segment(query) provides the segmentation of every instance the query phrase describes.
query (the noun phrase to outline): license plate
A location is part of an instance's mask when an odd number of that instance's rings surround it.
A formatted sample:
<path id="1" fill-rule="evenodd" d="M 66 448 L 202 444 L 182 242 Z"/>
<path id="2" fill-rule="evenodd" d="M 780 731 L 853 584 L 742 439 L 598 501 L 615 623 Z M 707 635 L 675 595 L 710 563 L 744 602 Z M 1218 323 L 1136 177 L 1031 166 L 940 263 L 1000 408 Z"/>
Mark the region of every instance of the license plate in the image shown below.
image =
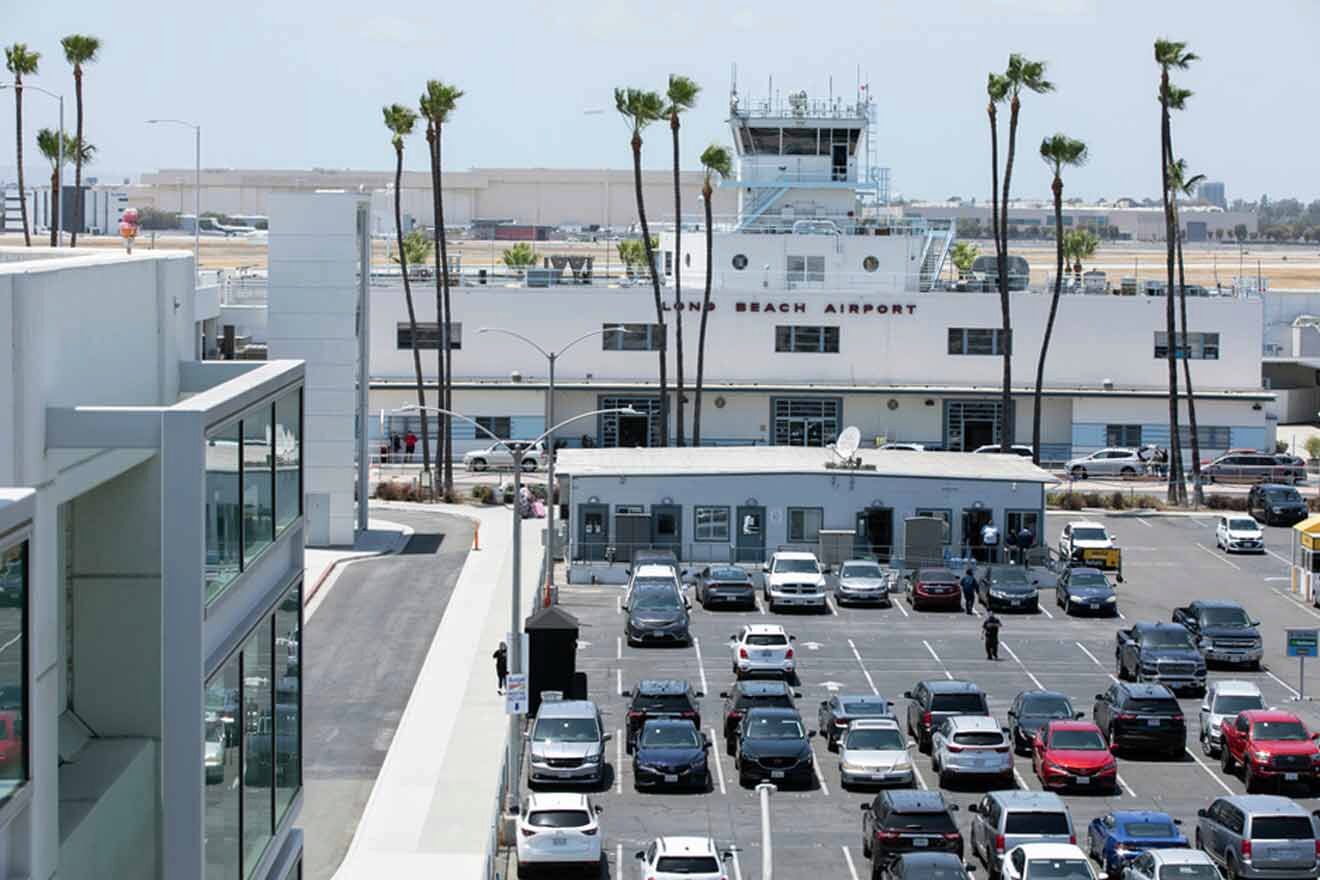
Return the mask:
<path id="1" fill-rule="evenodd" d="M 1089 784 L 1090 780 L 1090 776 L 1077 776 L 1076 780 L 1078 784 Z"/>
<path id="2" fill-rule="evenodd" d="M 665 783 L 672 784 L 678 782 L 678 774 L 665 774 L 663 777 Z"/>
<path id="3" fill-rule="evenodd" d="M 771 779 L 782 779 L 785 775 L 784 771 L 780 770 L 772 770 L 771 773 Z"/>
<path id="4" fill-rule="evenodd" d="M 914 847 L 921 848 L 927 847 L 929 844 L 929 839 L 924 837 L 917 837 L 919 838 L 914 838 L 913 843 Z"/>
<path id="5" fill-rule="evenodd" d="M 559 847 L 567 845 L 567 839 L 562 837 L 553 838 L 553 846 Z"/>
<path id="6" fill-rule="evenodd" d="M 1146 723 L 1148 727 L 1158 727 L 1160 723 L 1159 719 L 1147 719 Z"/>
<path id="7" fill-rule="evenodd" d="M 757 651 L 757 659 L 764 660 L 770 660 L 772 656 L 770 651 Z"/>
<path id="8" fill-rule="evenodd" d="M 1022 603 L 1020 599 L 1014 599 L 1012 600 L 1011 601 L 1011 605 L 1014 606 L 1018 606 Z"/>
<path id="9" fill-rule="evenodd" d="M 1089 602 L 1089 608 L 1093 610 L 1098 610 L 1099 606 L 1099 602 Z"/>
<path id="10" fill-rule="evenodd" d="M 1284 777 L 1286 781 L 1297 781 L 1299 777 L 1299 773 L 1291 772 L 1289 773 L 1285 773 Z"/>

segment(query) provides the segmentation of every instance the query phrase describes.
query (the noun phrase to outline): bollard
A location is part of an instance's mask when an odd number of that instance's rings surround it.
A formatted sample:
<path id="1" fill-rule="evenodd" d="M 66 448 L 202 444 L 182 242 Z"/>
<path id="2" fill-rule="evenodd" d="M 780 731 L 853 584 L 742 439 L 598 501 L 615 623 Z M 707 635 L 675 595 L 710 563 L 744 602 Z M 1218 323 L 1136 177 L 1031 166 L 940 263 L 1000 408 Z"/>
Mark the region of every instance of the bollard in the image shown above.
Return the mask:
<path id="1" fill-rule="evenodd" d="M 480 550 L 479 537 L 479 523 L 474 526 L 474 535 L 472 548 L 475 552 Z"/>

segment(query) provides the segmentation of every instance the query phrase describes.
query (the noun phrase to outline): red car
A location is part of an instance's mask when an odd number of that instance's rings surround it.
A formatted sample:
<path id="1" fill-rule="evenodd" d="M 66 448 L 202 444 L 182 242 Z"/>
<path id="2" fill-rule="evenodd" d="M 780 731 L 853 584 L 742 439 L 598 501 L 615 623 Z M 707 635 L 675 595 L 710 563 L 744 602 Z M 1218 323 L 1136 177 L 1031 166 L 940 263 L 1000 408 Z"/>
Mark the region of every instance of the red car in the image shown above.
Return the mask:
<path id="1" fill-rule="evenodd" d="M 907 596 L 910 606 L 915 610 L 926 607 L 937 607 L 956 610 L 960 610 L 962 601 L 958 575 L 946 568 L 921 568 L 907 582 Z"/>
<path id="2" fill-rule="evenodd" d="M 1073 720 L 1052 720 L 1037 732 L 1032 743 L 1032 768 L 1046 789 L 1080 788 L 1089 789 L 1093 788 L 1110 792 L 1117 790 L 1117 763 L 1104 736 L 1097 725 L 1089 721 Z"/>
<path id="3" fill-rule="evenodd" d="M 21 712 L 17 710 L 0 710 L 0 779 L 12 779 L 23 774 L 24 747 Z"/>
<path id="4" fill-rule="evenodd" d="M 1298 716 L 1288 712 L 1273 710 L 1247 710 L 1221 725 L 1223 742 L 1221 761 L 1224 771 L 1231 773 L 1241 766 L 1244 785 L 1249 793 L 1259 790 L 1264 782 L 1281 786 L 1287 782 L 1311 786 L 1320 780 L 1320 749 L 1315 740 L 1320 737 L 1320 733 L 1310 733 Z"/>

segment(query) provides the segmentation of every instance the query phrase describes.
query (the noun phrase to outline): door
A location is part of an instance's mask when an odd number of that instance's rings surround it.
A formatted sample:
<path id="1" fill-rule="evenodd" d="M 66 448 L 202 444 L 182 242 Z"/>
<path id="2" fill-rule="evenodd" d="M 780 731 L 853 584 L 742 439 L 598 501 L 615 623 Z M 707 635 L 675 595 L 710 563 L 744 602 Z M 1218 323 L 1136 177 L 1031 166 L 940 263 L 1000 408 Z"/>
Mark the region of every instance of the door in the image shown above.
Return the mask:
<path id="1" fill-rule="evenodd" d="M 987 561 L 986 551 L 982 546 L 981 536 L 982 528 L 992 520 L 992 511 L 984 508 L 969 508 L 962 511 L 962 546 L 969 550 L 972 557 L 980 561 Z"/>
<path id="2" fill-rule="evenodd" d="M 657 549 L 671 549 L 679 560 L 684 560 L 682 544 L 682 507 L 678 505 L 665 505 L 657 504 L 652 506 L 652 518 L 651 545 Z"/>
<path id="3" fill-rule="evenodd" d="M 626 415 L 619 415 L 617 421 L 617 446 L 627 448 L 644 447 L 648 446 L 649 432 L 649 418 L 645 415 L 630 416 Z"/>
<path id="4" fill-rule="evenodd" d="M 834 144 L 832 147 L 832 181 L 843 181 L 847 180 L 848 172 L 848 148 L 847 144 Z"/>
<path id="5" fill-rule="evenodd" d="M 741 563 L 747 562 L 760 563 L 765 560 L 765 547 L 764 522 L 765 508 L 760 506 L 740 506 L 736 508 L 737 516 L 737 532 L 735 561 Z"/>
<path id="6" fill-rule="evenodd" d="M 854 548 L 863 555 L 870 556 L 881 562 L 888 561 L 892 553 L 893 543 L 893 510 L 889 508 L 869 507 L 857 514 L 855 530 Z"/>
<path id="7" fill-rule="evenodd" d="M 614 520 L 613 538 L 614 558 L 630 565 L 637 551 L 651 548 L 652 525 L 651 519 L 647 514 L 639 512 L 621 512 L 616 509 Z"/>
<path id="8" fill-rule="evenodd" d="M 964 422 L 963 451 L 973 451 L 983 446 L 990 444 L 995 441 L 996 427 L 995 422 L 971 419 Z"/>
<path id="9" fill-rule="evenodd" d="M 583 504 L 578 506 L 578 537 L 576 559 L 588 561 L 603 561 L 608 543 L 608 507 L 602 504 Z"/>

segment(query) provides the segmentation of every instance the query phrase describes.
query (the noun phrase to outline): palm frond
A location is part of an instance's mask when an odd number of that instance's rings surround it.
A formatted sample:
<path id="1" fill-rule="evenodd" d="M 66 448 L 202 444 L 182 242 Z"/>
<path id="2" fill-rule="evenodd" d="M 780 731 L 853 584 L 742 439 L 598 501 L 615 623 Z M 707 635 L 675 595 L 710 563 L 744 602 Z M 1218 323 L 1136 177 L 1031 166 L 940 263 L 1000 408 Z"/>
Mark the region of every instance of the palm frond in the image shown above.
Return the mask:
<path id="1" fill-rule="evenodd" d="M 1030 60 L 1019 54 L 1014 53 L 1010 55 L 1008 66 L 1003 76 L 1007 83 L 1009 97 L 1016 98 L 1023 89 L 1038 93 L 1046 93 L 1054 90 L 1054 84 L 1045 78 L 1047 62 Z"/>
<path id="2" fill-rule="evenodd" d="M 1186 50 L 1187 42 L 1166 40 L 1161 38 L 1156 40 L 1154 44 L 1154 56 L 1157 63 L 1166 70 L 1173 69 L 1185 69 L 1193 62 L 1199 60 L 1198 56 Z"/>
<path id="3" fill-rule="evenodd" d="M 658 92 L 629 88 L 615 88 L 615 107 L 631 128 L 634 134 L 638 134 L 650 124 L 663 118 L 665 107 L 663 99 Z"/>
<path id="4" fill-rule="evenodd" d="M 450 114 L 455 111 L 458 100 L 466 94 L 456 87 L 438 80 L 428 80 L 419 102 L 421 115 L 433 124 L 442 125 L 449 121 Z"/>
<path id="5" fill-rule="evenodd" d="M 666 94 L 667 103 L 665 109 L 666 115 L 685 112 L 694 106 L 701 88 L 694 80 L 682 75 L 670 74 Z"/>
<path id="6" fill-rule="evenodd" d="M 6 67 L 8 71 L 18 79 L 24 76 L 35 75 L 38 71 L 38 65 L 41 53 L 29 50 L 25 43 L 16 43 L 11 46 L 5 48 Z"/>
<path id="7" fill-rule="evenodd" d="M 1042 140 L 1040 147 L 1040 154 L 1043 161 L 1054 170 L 1056 174 L 1065 166 L 1077 167 L 1085 164 L 1089 160 L 1088 147 L 1084 142 L 1070 137 L 1062 133 L 1057 133 Z"/>
<path id="8" fill-rule="evenodd" d="M 80 143 L 77 138 L 65 133 L 63 139 L 63 156 L 64 164 L 72 164 L 77 157 L 84 164 L 90 164 L 94 158 L 97 148 L 89 143 Z M 48 128 L 41 128 L 37 134 L 38 151 L 51 163 L 52 169 L 58 164 L 60 153 L 60 137 L 58 131 Z"/>
<path id="9" fill-rule="evenodd" d="M 712 181 L 713 175 L 717 174 L 724 179 L 732 176 L 732 157 L 728 148 L 718 144 L 711 144 L 701 154 L 700 161 L 705 171 L 705 182 L 708 186 Z"/>
<path id="10" fill-rule="evenodd" d="M 1170 110 L 1181 111 L 1185 109 L 1187 100 L 1195 93 L 1189 89 L 1185 89 L 1170 85 L 1168 89 L 1168 105 Z"/>
<path id="11" fill-rule="evenodd" d="M 401 148 L 404 138 L 413 133 L 418 116 L 416 112 L 401 104 L 396 103 L 382 107 L 384 124 L 393 134 L 391 141 L 396 149 Z"/>
<path id="12" fill-rule="evenodd" d="M 991 103 L 996 104 L 1004 102 L 1007 98 L 1009 93 L 1010 87 L 1008 77 L 1002 74 L 992 73 L 988 74 L 987 83 L 987 93 Z"/>
<path id="13" fill-rule="evenodd" d="M 70 65 L 78 66 L 96 61 L 101 44 L 99 38 L 90 35 L 72 34 L 63 38 L 61 42 L 66 59 Z"/>

